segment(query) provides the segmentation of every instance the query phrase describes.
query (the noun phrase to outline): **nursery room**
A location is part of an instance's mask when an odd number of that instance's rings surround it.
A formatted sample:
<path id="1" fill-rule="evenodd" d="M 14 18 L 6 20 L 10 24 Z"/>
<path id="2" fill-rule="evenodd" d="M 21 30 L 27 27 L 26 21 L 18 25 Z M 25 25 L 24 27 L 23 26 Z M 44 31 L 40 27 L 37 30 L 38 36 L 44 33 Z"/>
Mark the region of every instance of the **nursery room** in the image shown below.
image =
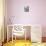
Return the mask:
<path id="1" fill-rule="evenodd" d="M 0 0 L 0 46 L 46 46 L 46 0 Z"/>

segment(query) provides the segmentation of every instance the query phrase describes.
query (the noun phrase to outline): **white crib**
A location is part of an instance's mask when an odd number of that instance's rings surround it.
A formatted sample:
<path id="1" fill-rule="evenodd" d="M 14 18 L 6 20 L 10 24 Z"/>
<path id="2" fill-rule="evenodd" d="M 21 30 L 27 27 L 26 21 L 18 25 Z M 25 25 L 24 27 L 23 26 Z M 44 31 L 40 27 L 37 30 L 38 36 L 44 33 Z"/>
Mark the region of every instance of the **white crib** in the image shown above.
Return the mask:
<path id="1" fill-rule="evenodd" d="M 21 25 L 21 24 L 18 24 L 19 25 L 15 24 L 15 25 L 9 25 L 7 26 L 7 43 L 9 41 L 10 35 L 13 35 L 11 36 L 12 37 L 12 42 L 13 42 L 13 38 L 15 36 L 15 40 L 16 40 L 16 36 L 23 36 L 24 35 L 24 38 L 26 42 L 26 37 L 28 36 L 26 35 L 26 28 L 23 28 L 25 26 L 26 27 L 27 25 Z M 9 30 L 10 27 L 12 27 L 12 30 Z M 30 32 L 32 32 L 30 31 Z M 9 33 L 9 32 L 11 32 Z M 12 33 L 10 34 L 10 33 Z M 29 34 L 29 33 L 28 33 Z"/>
<path id="2" fill-rule="evenodd" d="M 28 35 L 30 37 L 31 42 L 41 42 L 41 37 L 42 37 L 42 30 L 41 30 L 42 29 L 40 25 L 30 25 L 30 24 L 29 25 L 23 25 L 23 24 L 14 24 L 14 25 L 9 25 L 7 26 L 7 43 L 9 40 L 10 37 L 9 36 L 11 35 L 12 38 L 12 42 L 13 42 L 13 38 L 15 36 L 15 40 L 16 40 L 16 36 L 23 36 L 24 33 L 25 41 L 26 41 L 27 35 L 26 35 L 26 32 L 27 30 L 26 30 L 27 28 L 29 29 L 30 32 L 30 36 Z M 9 30 L 10 27 L 12 27 L 12 30 Z M 29 26 L 30 28 L 28 28 Z M 25 28 L 25 27 L 27 27 Z M 18 29 L 18 28 L 20 28 Z M 11 32 L 9 33 L 9 32 Z M 24 26 L 25 26 L 25 27 Z M 23 28 L 24 27 L 24 28 Z M 26 31 L 25 31 L 26 30 Z M 11 33 L 11 34 L 10 34 Z"/>

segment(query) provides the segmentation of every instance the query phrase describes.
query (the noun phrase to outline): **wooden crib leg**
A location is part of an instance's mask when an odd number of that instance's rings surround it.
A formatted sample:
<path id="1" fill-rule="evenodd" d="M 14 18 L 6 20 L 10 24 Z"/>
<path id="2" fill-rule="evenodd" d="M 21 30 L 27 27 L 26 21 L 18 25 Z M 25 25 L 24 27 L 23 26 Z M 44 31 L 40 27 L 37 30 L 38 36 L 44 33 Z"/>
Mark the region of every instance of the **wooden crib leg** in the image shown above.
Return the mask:
<path id="1" fill-rule="evenodd" d="M 8 41 L 8 27 L 7 29 L 7 43 Z"/>
<path id="2" fill-rule="evenodd" d="M 15 37 L 15 43 L 16 41 L 16 35 Z"/>
<path id="3" fill-rule="evenodd" d="M 25 43 L 26 41 L 26 30 L 25 32 Z"/>
<path id="4" fill-rule="evenodd" d="M 13 42 L 13 30 L 12 32 L 12 44 Z"/>

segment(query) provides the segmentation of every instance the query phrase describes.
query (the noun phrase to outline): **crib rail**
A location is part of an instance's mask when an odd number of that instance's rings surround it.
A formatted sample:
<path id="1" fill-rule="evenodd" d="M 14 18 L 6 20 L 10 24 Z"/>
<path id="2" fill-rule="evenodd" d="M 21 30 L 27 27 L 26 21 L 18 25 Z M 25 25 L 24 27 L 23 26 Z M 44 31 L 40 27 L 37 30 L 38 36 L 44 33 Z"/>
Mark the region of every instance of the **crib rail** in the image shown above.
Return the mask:
<path id="1" fill-rule="evenodd" d="M 22 24 L 16 24 L 12 25 L 8 25 L 7 28 L 7 42 L 8 42 L 10 37 L 9 36 L 13 37 L 12 38 L 12 43 L 14 40 L 14 36 L 15 38 L 15 42 L 17 40 L 17 36 L 20 37 L 21 40 L 21 35 L 22 37 L 24 33 L 24 38 L 25 42 L 27 39 L 32 42 L 36 42 L 34 43 L 39 42 L 41 42 L 42 34 L 42 30 L 41 25 L 33 25 L 27 24 L 29 25 L 25 24 L 26 25 Z M 34 41 L 34 39 L 35 39 L 35 40 Z"/>
<path id="2" fill-rule="evenodd" d="M 15 36 L 15 42 L 17 38 L 16 38 L 16 36 L 20 37 L 24 35 L 25 42 L 28 36 L 26 35 L 27 33 L 26 33 L 26 29 L 29 27 L 29 30 L 28 29 L 29 33 L 28 34 L 30 35 L 29 37 L 29 40 L 32 40 L 30 38 L 31 37 L 31 33 L 30 33 L 31 32 L 31 26 L 28 25 L 28 26 L 27 25 L 17 25 L 16 23 L 15 25 L 9 25 L 7 26 L 7 43 L 9 41 L 10 35 L 13 35 L 11 37 L 12 38 L 12 44 L 14 40 L 14 36 Z M 9 33 L 9 32 L 11 32 Z M 10 34 L 11 33 L 11 34 Z M 20 39 L 21 39 L 21 38 Z"/>

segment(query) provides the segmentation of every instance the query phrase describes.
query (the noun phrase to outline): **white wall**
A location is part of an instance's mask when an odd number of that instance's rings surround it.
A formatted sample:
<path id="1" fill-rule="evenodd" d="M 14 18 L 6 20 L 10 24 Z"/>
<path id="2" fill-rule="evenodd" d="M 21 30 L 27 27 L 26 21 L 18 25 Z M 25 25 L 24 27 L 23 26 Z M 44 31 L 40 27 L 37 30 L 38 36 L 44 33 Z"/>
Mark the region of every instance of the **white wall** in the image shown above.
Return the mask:
<path id="1" fill-rule="evenodd" d="M 17 24 L 38 24 L 42 25 L 43 29 L 42 27 L 43 33 L 43 37 L 46 36 L 46 32 L 45 34 L 46 30 L 46 0 L 8 0 L 7 2 L 7 6 L 8 10 L 7 8 L 8 14 L 7 12 L 8 16 L 7 18 L 8 18 L 8 24 L 11 24 L 9 18 L 8 17 L 10 17 L 10 18 L 12 22 L 12 23 Z M 24 6 L 26 6 L 27 5 L 30 7 L 30 11 L 26 13 L 24 11 Z M 45 27 L 45 28 L 44 29 L 44 27 Z"/>

